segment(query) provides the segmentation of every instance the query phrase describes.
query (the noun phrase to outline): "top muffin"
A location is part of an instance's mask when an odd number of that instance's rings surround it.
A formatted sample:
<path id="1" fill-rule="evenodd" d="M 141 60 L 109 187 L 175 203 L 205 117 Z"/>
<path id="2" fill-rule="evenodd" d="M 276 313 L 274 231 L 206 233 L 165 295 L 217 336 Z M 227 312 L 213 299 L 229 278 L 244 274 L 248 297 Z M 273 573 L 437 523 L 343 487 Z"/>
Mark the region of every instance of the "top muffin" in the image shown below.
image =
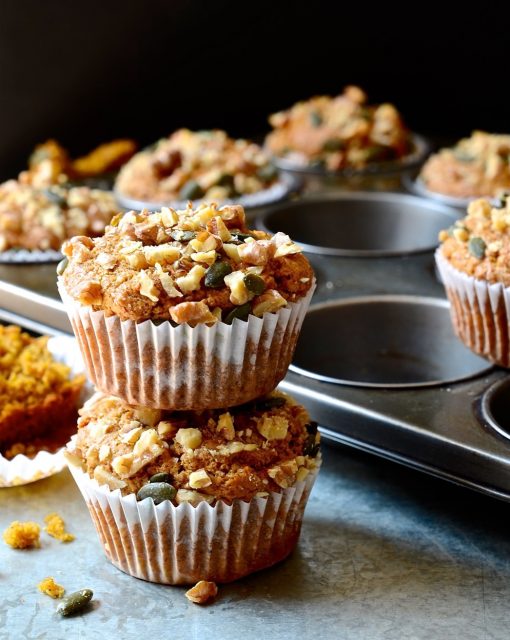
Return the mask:
<path id="1" fill-rule="evenodd" d="M 335 97 L 321 96 L 297 103 L 290 109 L 273 114 L 269 120 L 274 130 L 266 137 L 266 146 L 276 156 L 285 157 L 299 164 L 322 168 L 332 171 L 348 169 L 363 169 L 375 163 L 397 160 L 408 154 L 413 148 L 410 132 L 405 126 L 399 113 L 392 104 L 368 105 L 366 94 L 357 86 L 347 86 L 341 95 Z"/>
<path id="2" fill-rule="evenodd" d="M 273 312 L 303 298 L 312 286 L 313 272 L 301 249 L 283 232 L 272 236 L 260 231 L 251 231 L 246 227 L 244 209 L 240 205 L 219 207 L 204 203 L 194 210 L 191 206 L 183 210 L 164 208 L 158 212 L 131 212 L 116 216 L 102 237 L 94 239 L 83 236 L 73 238 L 64 244 L 63 251 L 67 258 L 61 278 L 66 292 L 76 301 L 95 310 L 103 310 L 106 316 L 116 315 L 122 320 L 141 322 L 145 320 L 162 321 L 169 320 L 177 324 L 213 324 L 219 321 L 230 323 L 235 318 L 245 319 L 251 314 L 261 317 L 265 312 Z"/>
<path id="3" fill-rule="evenodd" d="M 148 202 L 168 203 L 200 199 L 221 201 L 259 192 L 272 186 L 277 181 L 277 173 L 268 156 L 258 145 L 242 139 L 234 140 L 223 131 L 217 130 L 193 132 L 187 129 L 180 129 L 167 138 L 161 140 L 152 148 L 136 154 L 122 169 L 116 181 L 116 190 L 120 195 Z"/>
<path id="4" fill-rule="evenodd" d="M 470 138 L 461 139 L 453 148 L 446 148 L 431 156 L 424 166 L 419 176 L 429 190 L 435 192 L 456 197 L 467 197 L 496 196 L 502 191 L 510 188 L 510 135 L 491 134 L 480 131 L 474 131 Z"/>

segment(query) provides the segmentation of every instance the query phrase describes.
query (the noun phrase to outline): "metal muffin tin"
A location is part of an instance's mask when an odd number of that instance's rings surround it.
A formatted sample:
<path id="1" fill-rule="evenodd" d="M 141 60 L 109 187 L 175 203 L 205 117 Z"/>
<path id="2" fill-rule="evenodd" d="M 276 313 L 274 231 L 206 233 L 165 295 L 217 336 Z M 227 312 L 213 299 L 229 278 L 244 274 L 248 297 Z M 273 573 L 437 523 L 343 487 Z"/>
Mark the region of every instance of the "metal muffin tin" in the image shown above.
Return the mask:
<path id="1" fill-rule="evenodd" d="M 261 228 L 287 231 L 297 240 L 306 239 L 306 254 L 317 273 L 318 287 L 300 336 L 293 364 L 281 387 L 305 405 L 320 425 L 324 439 L 353 446 L 506 500 L 510 500 L 510 419 L 504 427 L 501 401 L 510 410 L 510 382 L 506 373 L 468 351 L 453 334 L 443 287 L 436 277 L 432 246 L 437 245 L 437 232 L 462 214 L 436 202 L 402 194 L 339 193 L 322 196 L 320 202 L 316 195 L 269 211 L 258 220 Z M 428 211 L 431 223 L 427 231 L 404 233 L 406 239 L 395 252 L 395 238 L 388 234 L 381 247 L 379 230 L 393 215 L 415 220 Z M 368 221 L 379 215 L 381 224 L 360 225 L 369 237 L 360 244 L 348 230 L 346 220 L 355 215 Z M 336 210 L 338 227 L 331 226 Z"/>
<path id="2" fill-rule="evenodd" d="M 510 408 L 510 379 L 503 369 L 494 368 L 465 348 L 453 335 L 443 288 L 436 277 L 433 256 L 438 231 L 448 225 L 461 214 L 440 204 L 408 195 L 347 192 L 309 197 L 266 210 L 258 225 L 275 231 L 286 231 L 299 241 L 306 241 L 307 256 L 316 271 L 318 286 L 298 344 L 294 362 L 281 387 L 303 402 L 319 423 L 325 440 L 353 446 L 510 501 L 510 421 L 505 422 Z M 72 330 L 57 292 L 55 265 L 0 265 L 0 320 L 17 323 L 35 331 L 56 334 Z M 396 225 L 392 234 L 381 233 L 390 223 Z"/>

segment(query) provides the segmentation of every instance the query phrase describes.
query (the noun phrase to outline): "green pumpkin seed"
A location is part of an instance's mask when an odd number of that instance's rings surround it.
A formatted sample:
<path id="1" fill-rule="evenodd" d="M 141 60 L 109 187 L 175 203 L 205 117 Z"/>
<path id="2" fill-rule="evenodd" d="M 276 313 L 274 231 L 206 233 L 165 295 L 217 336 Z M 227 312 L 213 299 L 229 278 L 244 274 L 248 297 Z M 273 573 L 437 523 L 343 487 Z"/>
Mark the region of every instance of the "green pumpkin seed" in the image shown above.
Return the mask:
<path id="1" fill-rule="evenodd" d="M 142 486 L 137 493 L 137 500 L 140 501 L 151 497 L 155 505 L 157 505 L 167 500 L 173 500 L 177 492 L 173 486 L 165 482 L 154 482 Z"/>
<path id="2" fill-rule="evenodd" d="M 200 198 L 204 195 L 204 191 L 200 186 L 195 180 L 188 180 L 183 186 L 180 191 L 179 196 L 182 200 L 194 200 Z"/>
<path id="3" fill-rule="evenodd" d="M 252 273 L 245 275 L 243 281 L 247 289 L 252 293 L 256 295 L 261 295 L 265 291 L 266 287 L 264 280 L 260 277 Z"/>
<path id="4" fill-rule="evenodd" d="M 232 239 L 229 241 L 235 243 L 240 243 L 240 244 L 245 242 L 247 238 L 252 238 L 253 236 L 252 235 L 234 231 L 231 231 Z"/>
<path id="5" fill-rule="evenodd" d="M 308 434 L 313 435 L 317 434 L 318 427 L 318 423 L 315 421 L 311 421 L 311 422 L 305 425 L 306 431 L 307 429 Z"/>
<path id="6" fill-rule="evenodd" d="M 234 178 L 231 174 L 225 173 L 221 175 L 216 184 L 223 187 L 231 189 L 235 188 L 234 187 Z"/>
<path id="7" fill-rule="evenodd" d="M 56 612 L 63 616 L 71 615 L 85 608 L 86 606 L 91 600 L 93 596 L 93 591 L 89 589 L 84 589 L 72 593 L 66 596 L 61 600 L 56 609 Z"/>
<path id="8" fill-rule="evenodd" d="M 69 263 L 68 257 L 64 257 L 58 264 L 56 269 L 57 275 L 62 276 Z"/>
<path id="9" fill-rule="evenodd" d="M 242 305 L 236 307 L 229 312 L 223 321 L 227 324 L 232 324 L 233 320 L 237 318 L 237 319 L 242 320 L 247 320 L 249 315 L 251 311 L 251 306 L 249 302 Z"/>
<path id="10" fill-rule="evenodd" d="M 264 182 L 270 182 L 276 179 L 278 175 L 278 172 L 275 166 L 271 164 L 268 164 L 258 169 L 257 173 L 257 177 Z"/>
<path id="11" fill-rule="evenodd" d="M 61 207 L 67 207 L 67 201 L 65 197 L 57 192 L 53 190 L 48 188 L 43 190 L 44 195 L 52 202 L 56 204 Z"/>
<path id="12" fill-rule="evenodd" d="M 345 148 L 345 144 L 342 140 L 338 139 L 330 139 L 325 142 L 325 143 L 323 147 L 323 151 L 330 152 L 338 151 L 343 149 Z"/>
<path id="13" fill-rule="evenodd" d="M 312 457 L 316 457 L 319 450 L 319 445 L 315 441 L 316 437 L 314 433 L 308 436 L 308 437 L 305 445 L 303 449 L 303 455 Z"/>
<path id="14" fill-rule="evenodd" d="M 486 245 L 485 241 L 479 237 L 471 237 L 468 242 L 468 250 L 470 254 L 479 259 L 483 259 L 485 255 Z"/>
<path id="15" fill-rule="evenodd" d="M 316 111 L 314 111 L 310 113 L 310 121 L 313 127 L 318 127 L 323 123 L 323 119 L 320 113 Z"/>
<path id="16" fill-rule="evenodd" d="M 171 236 L 173 240 L 180 242 L 188 242 L 196 237 L 196 232 L 191 231 L 187 231 L 179 229 L 175 229 L 170 232 L 170 236 Z"/>
<path id="17" fill-rule="evenodd" d="M 258 399 L 255 403 L 255 411 L 269 411 L 272 409 L 281 407 L 286 404 L 286 398 L 279 396 L 274 396 L 266 398 Z"/>
<path id="18" fill-rule="evenodd" d="M 232 272 L 232 268 L 229 263 L 225 262 L 216 262 L 207 269 L 204 280 L 204 285 L 207 287 L 216 289 L 224 286 L 224 278 Z"/>
<path id="19" fill-rule="evenodd" d="M 507 203 L 508 198 L 510 195 L 510 193 L 506 192 L 503 192 L 499 198 L 499 208 L 505 208 Z"/>
<path id="20" fill-rule="evenodd" d="M 164 472 L 159 472 L 150 477 L 149 482 L 150 483 L 165 483 L 171 485 L 173 479 L 171 475 L 171 474 Z"/>

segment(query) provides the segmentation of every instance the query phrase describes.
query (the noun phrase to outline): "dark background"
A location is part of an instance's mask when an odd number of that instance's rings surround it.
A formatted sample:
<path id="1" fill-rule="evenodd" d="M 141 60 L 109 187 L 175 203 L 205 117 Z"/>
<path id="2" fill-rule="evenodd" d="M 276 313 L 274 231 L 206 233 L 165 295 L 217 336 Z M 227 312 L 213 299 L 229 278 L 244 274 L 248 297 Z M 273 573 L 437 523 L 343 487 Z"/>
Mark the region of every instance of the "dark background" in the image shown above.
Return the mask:
<path id="1" fill-rule="evenodd" d="M 381 4 L 312 1 L 303 3 L 219 0 L 129 1 L 110 0 L 82 2 L 0 0 L 0 179 L 11 177 L 23 168 L 33 145 L 53 136 L 77 155 L 113 137 L 129 136 L 147 144 L 181 126 L 193 128 L 223 127 L 234 136 L 260 137 L 267 131 L 266 115 L 316 93 L 338 94 L 346 83 L 356 83 L 366 89 L 372 102 L 394 101 L 412 129 L 450 142 L 476 128 L 510 133 L 509 70 L 508 3 L 497 3 L 473 10 L 466 4 L 431 3 Z"/>

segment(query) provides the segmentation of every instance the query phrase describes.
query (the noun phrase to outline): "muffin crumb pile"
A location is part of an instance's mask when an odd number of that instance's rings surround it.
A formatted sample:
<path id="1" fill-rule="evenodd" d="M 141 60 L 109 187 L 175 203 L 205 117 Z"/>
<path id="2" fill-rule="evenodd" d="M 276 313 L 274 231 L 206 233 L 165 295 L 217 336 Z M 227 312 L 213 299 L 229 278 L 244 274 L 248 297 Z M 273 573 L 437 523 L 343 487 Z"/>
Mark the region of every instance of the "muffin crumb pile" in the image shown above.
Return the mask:
<path id="1" fill-rule="evenodd" d="M 25 522 L 13 521 L 4 532 L 3 535 L 4 542 L 15 549 L 40 548 L 40 527 L 37 523 L 29 521 Z"/>
<path id="2" fill-rule="evenodd" d="M 64 587 L 56 583 L 52 577 L 47 577 L 41 581 L 38 585 L 38 589 L 43 593 L 49 596 L 54 599 L 60 598 L 64 595 L 65 591 Z"/>

